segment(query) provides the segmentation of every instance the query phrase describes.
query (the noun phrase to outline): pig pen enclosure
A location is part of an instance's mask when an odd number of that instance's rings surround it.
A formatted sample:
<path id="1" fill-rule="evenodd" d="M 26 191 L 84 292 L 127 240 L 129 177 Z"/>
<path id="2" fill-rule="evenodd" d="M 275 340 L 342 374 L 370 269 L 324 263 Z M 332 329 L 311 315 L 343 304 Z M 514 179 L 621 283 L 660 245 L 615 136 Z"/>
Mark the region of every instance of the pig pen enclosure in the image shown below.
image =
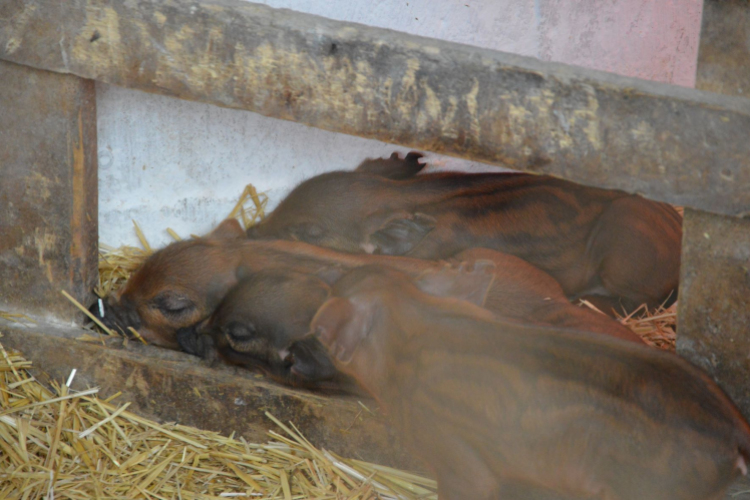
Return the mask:
<path id="1" fill-rule="evenodd" d="M 371 401 L 351 396 L 322 395 L 285 388 L 239 368 L 211 368 L 188 355 L 118 338 L 101 338 L 81 327 L 85 317 L 60 292 L 64 290 L 84 305 L 92 304 L 100 268 L 112 270 L 115 253 L 100 259 L 98 162 L 112 161 L 97 143 L 97 91 L 120 92 L 104 84 L 251 112 L 325 130 L 385 142 L 366 150 L 373 156 L 411 148 L 557 177 L 593 186 L 617 189 L 685 207 L 676 351 L 708 371 L 746 415 L 750 415 L 749 257 L 750 157 L 750 103 L 742 96 L 749 73 L 750 14 L 745 2 L 706 0 L 703 11 L 695 90 L 512 55 L 506 53 L 238 1 L 74 0 L 67 2 L 9 0 L 0 4 L 0 154 L 2 209 L 0 213 L 0 374 L 0 498 L 61 498 L 309 498 L 429 497 L 436 494 L 434 481 L 365 462 L 419 470 Z M 266 156 L 268 176 L 293 181 L 282 158 Z M 339 168 L 352 168 L 365 157 L 342 158 Z M 181 227 L 179 236 L 208 229 Z M 250 205 L 263 205 L 257 195 L 245 197 Z M 241 192 L 236 181 L 228 183 L 234 196 Z M 750 487 L 735 485 L 735 499 Z"/>

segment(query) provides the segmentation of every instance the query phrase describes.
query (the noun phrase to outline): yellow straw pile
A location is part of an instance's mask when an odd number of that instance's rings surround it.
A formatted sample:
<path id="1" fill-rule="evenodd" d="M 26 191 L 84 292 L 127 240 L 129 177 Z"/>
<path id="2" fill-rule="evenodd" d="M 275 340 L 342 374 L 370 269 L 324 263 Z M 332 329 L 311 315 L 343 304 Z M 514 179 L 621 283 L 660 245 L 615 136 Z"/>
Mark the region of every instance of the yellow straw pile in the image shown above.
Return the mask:
<path id="1" fill-rule="evenodd" d="M 99 400 L 96 388 L 78 392 L 69 389 L 74 372 L 66 383 L 49 389 L 41 385 L 27 371 L 31 364 L 18 353 L 8 352 L 0 344 L 0 498 L 6 499 L 209 499 L 224 500 L 228 498 L 273 499 L 319 499 L 437 498 L 435 481 L 385 467 L 344 459 L 310 444 L 293 424 L 286 426 L 267 413 L 268 418 L 283 432 L 269 432 L 274 441 L 263 445 L 247 443 L 243 438 L 224 437 L 216 433 L 174 424 L 161 425 L 126 411 L 129 404 L 117 405 L 112 402 L 117 396 Z"/>

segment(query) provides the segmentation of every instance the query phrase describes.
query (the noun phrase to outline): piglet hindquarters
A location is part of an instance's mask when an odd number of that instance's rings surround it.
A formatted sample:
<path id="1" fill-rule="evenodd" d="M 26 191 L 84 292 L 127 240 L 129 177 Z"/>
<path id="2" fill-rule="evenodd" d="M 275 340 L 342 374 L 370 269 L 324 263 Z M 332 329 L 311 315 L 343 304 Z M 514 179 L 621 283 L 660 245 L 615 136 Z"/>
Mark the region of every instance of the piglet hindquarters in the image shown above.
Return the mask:
<path id="1" fill-rule="evenodd" d="M 499 322 L 482 310 L 458 301 L 426 296 L 404 281 L 381 273 L 367 276 L 341 290 L 318 311 L 312 326 L 323 343 L 332 348 L 338 368 L 353 376 L 386 406 L 407 440 L 438 475 L 440 499 L 477 498 L 599 498 L 611 500 L 716 500 L 739 473 L 743 473 L 750 448 L 750 428 L 726 395 L 703 372 L 670 353 L 590 334 Z"/>

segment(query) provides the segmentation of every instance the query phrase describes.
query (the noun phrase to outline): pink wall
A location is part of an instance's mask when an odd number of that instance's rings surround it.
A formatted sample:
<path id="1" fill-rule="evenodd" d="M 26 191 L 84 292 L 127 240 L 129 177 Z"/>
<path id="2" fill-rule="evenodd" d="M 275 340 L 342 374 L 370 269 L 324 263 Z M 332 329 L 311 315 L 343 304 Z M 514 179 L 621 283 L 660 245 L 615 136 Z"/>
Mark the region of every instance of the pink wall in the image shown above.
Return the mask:
<path id="1" fill-rule="evenodd" d="M 540 42 L 538 57 L 542 59 L 563 62 L 640 78 L 693 87 L 695 80 L 703 0 L 537 0 L 539 7 L 537 19 Z"/>
<path id="2" fill-rule="evenodd" d="M 539 58 L 598 69 L 625 75 L 688 86 L 694 86 L 703 0 L 251 0 L 279 8 L 287 8 L 339 20 L 349 21 Z"/>

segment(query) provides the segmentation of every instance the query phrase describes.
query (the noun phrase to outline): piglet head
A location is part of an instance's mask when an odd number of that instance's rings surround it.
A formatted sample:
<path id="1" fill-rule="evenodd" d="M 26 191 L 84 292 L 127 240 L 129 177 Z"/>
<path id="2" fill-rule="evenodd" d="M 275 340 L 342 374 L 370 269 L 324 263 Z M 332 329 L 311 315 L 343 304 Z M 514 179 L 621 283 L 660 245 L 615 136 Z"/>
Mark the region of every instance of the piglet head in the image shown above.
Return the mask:
<path id="1" fill-rule="evenodd" d="M 429 328 L 427 321 L 433 311 L 472 308 L 476 312 L 492 317 L 491 313 L 480 308 L 493 281 L 493 266 L 491 262 L 479 261 L 471 264 L 447 265 L 442 269 L 425 274 L 413 280 L 398 271 L 378 266 L 364 266 L 343 274 L 333 286 L 332 295 L 317 312 L 311 323 L 310 330 L 328 350 L 336 367 L 345 373 L 352 376 L 364 387 L 376 396 L 385 390 L 388 374 L 394 372 L 394 365 L 409 356 L 407 346 L 412 338 L 422 334 Z"/>
<path id="2" fill-rule="evenodd" d="M 393 303 L 406 293 L 416 290 L 407 276 L 396 271 L 378 266 L 364 266 L 345 273 L 334 284 L 331 297 L 320 308 L 311 322 L 310 330 L 328 351 L 337 369 L 353 377 L 366 389 L 376 396 L 381 393 L 392 364 L 396 358 L 395 353 L 407 339 L 406 330 L 401 329 L 397 318 L 399 311 Z"/>
<path id="3" fill-rule="evenodd" d="M 238 258 L 236 248 L 245 237 L 242 229 L 236 220 L 227 220 L 206 237 L 174 243 L 151 255 L 120 290 L 110 296 L 101 311 L 96 303 L 92 308 L 103 321 L 109 327 L 127 334 L 129 327 L 133 327 L 148 341 L 153 344 L 175 349 L 179 348 L 176 336 L 177 330 L 193 325 L 207 318 L 213 311 L 227 292 L 237 281 Z"/>
<path id="4" fill-rule="evenodd" d="M 310 322 L 318 309 L 329 296 L 331 287 L 315 275 L 299 273 L 287 270 L 267 270 L 254 273 L 244 277 L 230 290 L 207 322 L 199 328 L 201 332 L 212 337 L 222 355 L 230 351 L 234 359 L 243 359 L 273 365 L 281 364 L 289 353 L 289 345 L 307 335 Z"/>
<path id="5" fill-rule="evenodd" d="M 339 172 L 327 173 L 308 179 L 296 187 L 278 206 L 271 214 L 262 221 L 248 229 L 247 236 L 251 239 L 278 239 L 300 241 L 323 247 L 352 252 L 361 251 L 358 243 L 364 239 L 361 221 L 367 217 L 372 207 L 363 202 L 363 198 L 370 189 L 367 185 L 380 180 L 371 176 L 362 177 L 355 172 Z"/>

